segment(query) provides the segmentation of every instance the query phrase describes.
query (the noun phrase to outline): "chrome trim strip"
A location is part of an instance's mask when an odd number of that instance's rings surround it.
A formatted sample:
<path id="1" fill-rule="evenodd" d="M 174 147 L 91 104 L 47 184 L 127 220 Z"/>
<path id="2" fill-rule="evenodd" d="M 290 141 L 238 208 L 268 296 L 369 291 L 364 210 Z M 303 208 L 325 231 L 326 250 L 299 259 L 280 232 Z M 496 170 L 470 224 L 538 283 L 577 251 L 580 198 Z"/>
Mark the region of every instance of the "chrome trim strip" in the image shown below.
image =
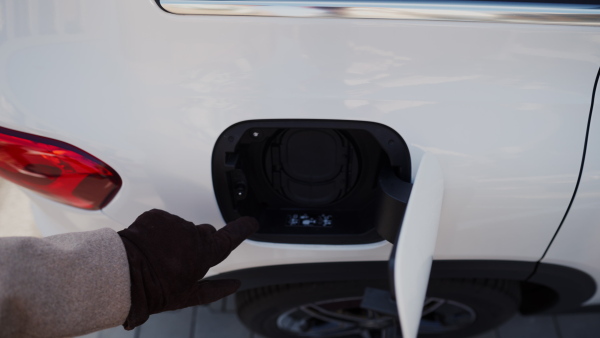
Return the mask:
<path id="1" fill-rule="evenodd" d="M 590 5 L 544 4 L 531 3 L 451 2 L 396 2 L 324 1 L 288 1 L 284 0 L 248 1 L 215 0 L 211 1 L 193 0 L 160 0 L 160 4 L 166 11 L 176 14 L 243 16 L 291 17 L 306 18 L 347 18 L 452 21 L 531 24 L 568 25 L 583 26 L 600 26 L 600 6 Z"/>

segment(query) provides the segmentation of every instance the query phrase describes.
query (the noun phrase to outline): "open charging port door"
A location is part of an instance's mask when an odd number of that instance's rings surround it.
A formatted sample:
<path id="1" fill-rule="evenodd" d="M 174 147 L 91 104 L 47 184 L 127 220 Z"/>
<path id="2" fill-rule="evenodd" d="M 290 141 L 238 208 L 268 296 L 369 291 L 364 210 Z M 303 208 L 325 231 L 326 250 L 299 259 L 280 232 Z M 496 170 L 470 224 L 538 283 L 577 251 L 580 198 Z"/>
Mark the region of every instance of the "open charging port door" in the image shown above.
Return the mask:
<path id="1" fill-rule="evenodd" d="M 442 172 L 439 164 L 434 155 L 426 153 L 420 163 L 401 227 L 390 260 L 391 275 L 402 331 L 404 338 L 412 338 L 417 336 L 420 321 L 428 283 L 437 236 L 443 198 L 444 189 Z"/>
<path id="2" fill-rule="evenodd" d="M 374 289 L 367 289 L 361 307 L 393 315 L 398 314 L 403 338 L 416 338 L 418 333 L 430 274 L 437 236 L 443 197 L 443 175 L 438 162 L 434 155 L 426 153 L 422 158 L 408 200 L 403 218 L 400 222 L 393 248 L 389 261 L 390 282 L 391 288 L 390 292 Z M 400 204 L 406 203 L 407 196 L 405 190 L 400 187 L 395 187 L 383 174 L 379 184 L 387 187 L 387 196 L 392 204 L 394 199 Z M 391 336 L 396 336 L 396 332 L 390 332 Z"/>

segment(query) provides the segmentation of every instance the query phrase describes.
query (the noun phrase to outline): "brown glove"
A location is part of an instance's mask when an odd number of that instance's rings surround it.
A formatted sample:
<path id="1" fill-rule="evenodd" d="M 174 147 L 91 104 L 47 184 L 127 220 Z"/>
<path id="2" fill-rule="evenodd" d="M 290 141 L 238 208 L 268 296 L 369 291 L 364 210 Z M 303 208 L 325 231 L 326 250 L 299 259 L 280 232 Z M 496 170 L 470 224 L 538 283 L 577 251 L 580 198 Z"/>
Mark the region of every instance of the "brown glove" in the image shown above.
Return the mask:
<path id="1" fill-rule="evenodd" d="M 140 215 L 130 227 L 118 232 L 124 244 L 129 262 L 131 285 L 131 306 L 127 319 L 123 325 L 125 329 L 130 330 L 144 323 L 151 314 L 213 302 L 234 293 L 240 286 L 240 280 L 222 280 L 200 281 L 211 267 L 221 262 L 245 239 L 258 229 L 258 222 L 252 217 L 243 217 L 228 224 L 217 232 L 213 226 L 207 224 L 197 225 L 162 210 L 153 209 Z"/>

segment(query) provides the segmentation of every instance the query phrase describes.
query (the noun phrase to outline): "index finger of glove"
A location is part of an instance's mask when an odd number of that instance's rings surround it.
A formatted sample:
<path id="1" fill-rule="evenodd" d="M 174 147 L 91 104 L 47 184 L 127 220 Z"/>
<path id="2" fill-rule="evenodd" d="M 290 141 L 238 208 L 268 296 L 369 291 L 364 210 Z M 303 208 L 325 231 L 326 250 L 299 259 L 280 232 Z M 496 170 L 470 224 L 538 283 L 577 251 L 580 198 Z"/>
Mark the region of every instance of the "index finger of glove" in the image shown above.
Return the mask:
<path id="1" fill-rule="evenodd" d="M 217 253 L 213 262 L 211 262 L 211 266 L 218 264 L 226 258 L 229 254 L 232 251 L 251 235 L 259 229 L 259 223 L 254 217 L 242 217 L 229 223 L 214 234 L 213 239 Z"/>

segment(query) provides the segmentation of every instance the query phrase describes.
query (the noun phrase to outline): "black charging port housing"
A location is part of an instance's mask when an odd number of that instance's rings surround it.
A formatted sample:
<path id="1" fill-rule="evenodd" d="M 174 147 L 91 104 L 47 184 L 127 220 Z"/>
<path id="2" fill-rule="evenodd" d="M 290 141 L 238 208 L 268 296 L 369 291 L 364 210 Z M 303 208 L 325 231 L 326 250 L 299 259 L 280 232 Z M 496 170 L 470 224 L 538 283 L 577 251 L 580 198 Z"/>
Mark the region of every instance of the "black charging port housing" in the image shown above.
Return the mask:
<path id="1" fill-rule="evenodd" d="M 279 243 L 316 244 L 360 244 L 378 242 L 384 239 L 394 241 L 402 220 L 410 192 L 411 164 L 409 152 L 405 141 L 392 129 L 378 123 L 355 121 L 307 120 L 255 120 L 241 122 L 230 127 L 220 135 L 213 150 L 212 167 L 214 190 L 223 218 L 228 222 L 242 216 L 253 216 L 260 221 L 260 229 L 250 238 L 254 240 Z"/>

